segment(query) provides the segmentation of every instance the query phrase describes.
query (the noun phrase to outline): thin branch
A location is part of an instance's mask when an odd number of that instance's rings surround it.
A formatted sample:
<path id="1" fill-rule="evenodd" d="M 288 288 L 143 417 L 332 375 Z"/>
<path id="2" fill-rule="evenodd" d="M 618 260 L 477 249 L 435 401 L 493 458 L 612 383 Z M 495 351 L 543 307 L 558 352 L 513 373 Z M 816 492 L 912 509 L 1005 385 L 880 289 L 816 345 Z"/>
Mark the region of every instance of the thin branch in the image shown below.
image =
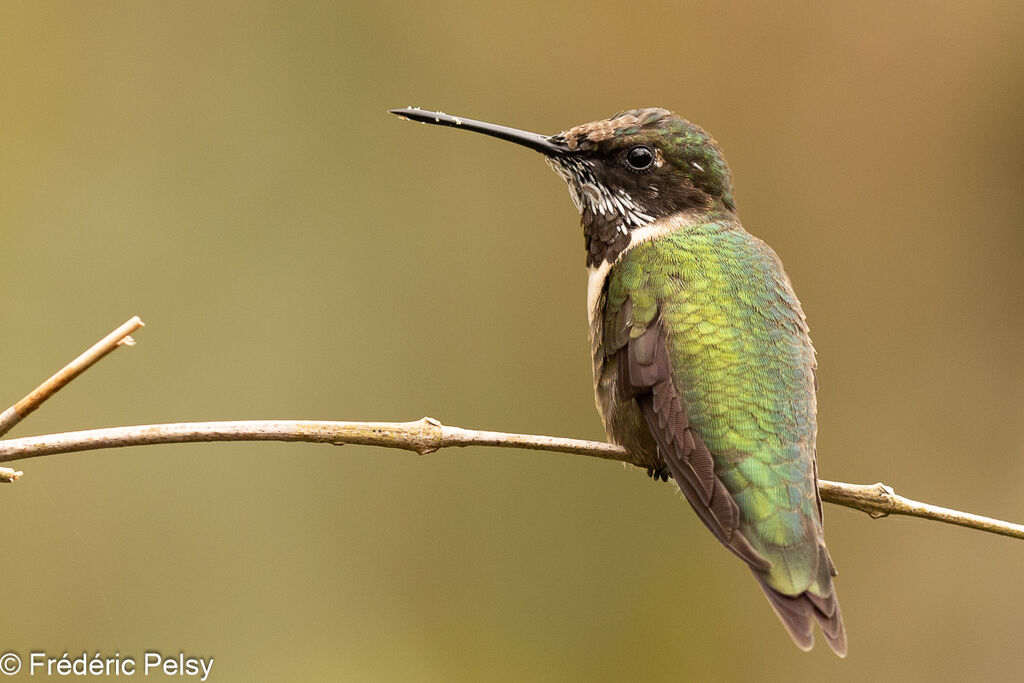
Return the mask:
<path id="1" fill-rule="evenodd" d="M 859 485 L 821 480 L 818 485 L 823 500 L 862 511 L 874 518 L 881 518 L 890 515 L 902 515 L 922 518 L 961 526 L 1020 539 L 1024 539 L 1024 525 L 1017 524 L 916 501 L 896 494 L 892 488 L 880 482 L 872 485 Z"/>
<path id="2" fill-rule="evenodd" d="M 17 403 L 0 413 L 0 436 L 4 435 L 45 401 L 95 363 L 120 346 L 135 344 L 130 334 L 144 325 L 137 315 L 114 330 L 41 384 Z M 0 480 L 4 480 L 1 471 Z"/>
<path id="3" fill-rule="evenodd" d="M 47 455 L 125 446 L 211 441 L 276 441 L 371 445 L 405 449 L 424 455 L 445 447 L 488 446 L 562 452 L 619 461 L 640 466 L 625 448 L 608 443 L 553 437 L 473 430 L 447 426 L 427 417 L 413 422 L 349 422 L 272 420 L 157 424 L 89 430 L 0 441 L 0 463 Z M 883 484 L 859 485 L 821 480 L 820 489 L 823 500 L 863 511 L 875 518 L 890 515 L 905 515 L 943 522 L 1024 540 L 1024 526 L 914 501 L 895 494 L 891 488 Z"/>

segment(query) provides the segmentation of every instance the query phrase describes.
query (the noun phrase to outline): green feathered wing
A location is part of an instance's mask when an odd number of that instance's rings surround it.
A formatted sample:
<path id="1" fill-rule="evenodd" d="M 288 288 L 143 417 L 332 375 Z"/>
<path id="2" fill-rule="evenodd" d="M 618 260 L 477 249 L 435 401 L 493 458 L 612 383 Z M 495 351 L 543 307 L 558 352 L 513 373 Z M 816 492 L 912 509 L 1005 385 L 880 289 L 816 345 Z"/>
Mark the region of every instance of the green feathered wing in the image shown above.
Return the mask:
<path id="1" fill-rule="evenodd" d="M 802 309 L 773 250 L 728 218 L 695 223 L 632 247 L 613 266 L 605 282 L 592 330 L 598 403 L 610 438 L 646 458 L 653 468 L 666 467 L 701 520 L 726 547 L 747 562 L 775 610 L 798 646 L 808 650 L 813 644 L 812 626 L 817 620 L 832 650 L 845 655 L 846 639 L 832 578 L 836 574 L 824 543 L 815 458 L 816 418 L 815 359 Z"/>

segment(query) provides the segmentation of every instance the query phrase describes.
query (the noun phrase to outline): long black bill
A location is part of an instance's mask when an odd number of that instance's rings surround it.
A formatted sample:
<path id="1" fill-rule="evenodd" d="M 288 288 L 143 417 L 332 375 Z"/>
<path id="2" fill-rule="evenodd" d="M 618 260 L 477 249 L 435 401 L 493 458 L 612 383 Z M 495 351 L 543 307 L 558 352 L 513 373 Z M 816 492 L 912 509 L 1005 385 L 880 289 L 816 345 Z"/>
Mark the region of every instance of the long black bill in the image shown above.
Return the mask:
<path id="1" fill-rule="evenodd" d="M 388 110 L 393 114 L 402 118 L 424 123 L 459 128 L 484 134 L 527 147 L 546 155 L 555 155 L 564 154 L 569 151 L 565 144 L 553 141 L 551 137 L 494 124 L 450 115 L 444 113 L 413 108 Z"/>

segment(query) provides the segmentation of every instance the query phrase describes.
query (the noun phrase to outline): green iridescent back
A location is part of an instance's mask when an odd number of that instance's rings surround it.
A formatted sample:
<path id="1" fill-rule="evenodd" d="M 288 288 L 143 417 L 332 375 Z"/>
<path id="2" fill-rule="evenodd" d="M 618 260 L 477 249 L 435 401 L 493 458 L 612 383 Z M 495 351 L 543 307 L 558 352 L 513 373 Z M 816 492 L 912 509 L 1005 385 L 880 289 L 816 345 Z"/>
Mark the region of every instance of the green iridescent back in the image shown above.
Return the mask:
<path id="1" fill-rule="evenodd" d="M 725 215 L 721 220 L 708 220 L 633 247 L 611 268 L 604 301 L 602 343 L 595 345 L 595 378 L 603 404 L 615 401 L 613 353 L 625 343 L 624 330 L 635 340 L 660 315 L 665 326 L 675 388 L 686 406 L 691 426 L 713 454 L 716 474 L 741 508 L 740 530 L 756 550 L 773 564 L 766 581 L 775 589 L 788 594 L 823 588 L 818 581 L 828 582 L 828 568 L 821 560 L 822 533 L 815 479 L 814 451 L 816 434 L 815 359 L 803 313 L 775 252 Z M 611 437 L 629 448 L 650 453 L 654 447 L 639 411 L 601 405 Z"/>

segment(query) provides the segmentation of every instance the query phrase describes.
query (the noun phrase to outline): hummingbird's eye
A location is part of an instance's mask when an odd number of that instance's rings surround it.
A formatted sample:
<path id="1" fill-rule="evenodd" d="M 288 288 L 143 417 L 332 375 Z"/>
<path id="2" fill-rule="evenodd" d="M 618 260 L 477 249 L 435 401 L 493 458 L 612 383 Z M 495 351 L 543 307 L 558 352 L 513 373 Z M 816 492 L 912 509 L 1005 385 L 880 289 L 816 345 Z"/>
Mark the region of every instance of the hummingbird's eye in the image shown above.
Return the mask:
<path id="1" fill-rule="evenodd" d="M 654 161 L 655 157 L 654 153 L 650 147 L 643 145 L 637 145 L 628 150 L 625 158 L 628 165 L 634 170 L 640 171 L 645 170 L 651 166 Z"/>

